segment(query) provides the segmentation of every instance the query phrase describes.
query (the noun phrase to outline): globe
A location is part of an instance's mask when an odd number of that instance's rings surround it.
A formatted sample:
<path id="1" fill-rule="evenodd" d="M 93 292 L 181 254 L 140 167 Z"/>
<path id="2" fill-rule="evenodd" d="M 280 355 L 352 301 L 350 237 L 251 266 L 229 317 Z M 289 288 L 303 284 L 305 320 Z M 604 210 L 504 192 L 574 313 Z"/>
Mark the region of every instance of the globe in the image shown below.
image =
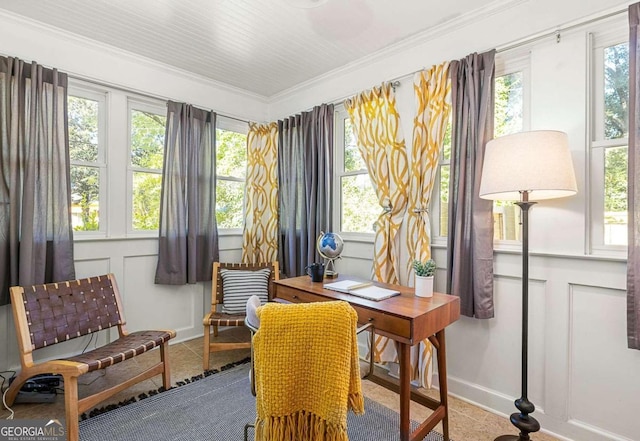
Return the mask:
<path id="1" fill-rule="evenodd" d="M 321 257 L 322 257 L 328 260 L 325 270 L 325 277 L 336 277 L 337 273 L 334 266 L 334 261 L 340 257 L 344 247 L 343 239 L 337 234 L 332 232 L 321 232 L 317 241 L 317 249 Z"/>

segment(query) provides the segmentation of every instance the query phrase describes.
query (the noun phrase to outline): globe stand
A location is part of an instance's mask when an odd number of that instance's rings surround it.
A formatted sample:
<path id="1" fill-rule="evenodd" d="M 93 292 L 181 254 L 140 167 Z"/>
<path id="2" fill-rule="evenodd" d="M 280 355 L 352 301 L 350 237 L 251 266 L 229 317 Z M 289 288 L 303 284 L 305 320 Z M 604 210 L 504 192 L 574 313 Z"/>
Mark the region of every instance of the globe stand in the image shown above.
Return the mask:
<path id="1" fill-rule="evenodd" d="M 325 258 L 327 259 L 327 263 L 325 266 L 324 277 L 327 278 L 334 278 L 338 277 L 338 273 L 335 269 L 334 261 L 338 258 Z"/>
<path id="2" fill-rule="evenodd" d="M 335 260 L 339 259 L 343 249 L 344 243 L 342 239 L 339 235 L 334 233 L 321 231 L 316 242 L 316 249 L 321 258 L 325 259 L 326 263 L 324 270 L 324 278 L 334 278 L 338 277 L 338 273 L 335 268 Z"/>

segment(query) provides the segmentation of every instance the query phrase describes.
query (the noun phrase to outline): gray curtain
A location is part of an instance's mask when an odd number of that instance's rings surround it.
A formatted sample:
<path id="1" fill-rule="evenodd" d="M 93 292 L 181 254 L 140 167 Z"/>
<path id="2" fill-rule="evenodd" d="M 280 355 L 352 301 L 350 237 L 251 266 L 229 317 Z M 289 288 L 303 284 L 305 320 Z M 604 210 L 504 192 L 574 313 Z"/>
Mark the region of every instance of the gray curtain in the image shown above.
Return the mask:
<path id="1" fill-rule="evenodd" d="M 216 114 L 182 103 L 168 102 L 168 106 L 162 186 L 158 262 L 156 272 L 155 283 L 175 285 L 211 280 L 212 264 L 219 257 L 218 234 L 215 214 L 216 202 L 216 179 L 215 168 L 216 148 L 215 144 Z"/>
<path id="2" fill-rule="evenodd" d="M 321 231 L 332 231 L 331 212 L 332 208 L 331 187 L 333 168 L 333 121 L 334 105 L 323 105 L 314 107 L 312 111 L 299 114 L 278 122 L 278 168 L 279 190 L 279 259 L 282 272 L 289 277 L 299 276 L 305 273 L 305 268 L 309 263 L 321 261 L 316 249 L 316 241 Z"/>
<path id="3" fill-rule="evenodd" d="M 494 105 L 495 50 L 480 54 L 474 53 L 459 61 L 451 61 L 450 74 L 452 82 L 452 148 L 450 162 L 448 243 L 447 252 L 447 291 L 461 298 L 461 313 L 466 316 L 486 319 L 494 317 L 493 292 L 493 228 L 492 201 L 479 199 L 479 190 L 486 142 L 493 137 Z"/>
<path id="4" fill-rule="evenodd" d="M 31 285 L 71 279 L 75 278 L 73 254 L 73 233 L 71 225 L 71 202 L 67 105 L 67 75 L 54 69 L 47 69 L 35 63 L 28 64 L 19 59 L 0 57 L 0 305 L 9 303 L 8 287 L 14 285 Z"/>
<path id="5" fill-rule="evenodd" d="M 640 213 L 636 208 L 640 209 L 640 194 L 636 191 L 640 186 L 640 133 L 640 73 L 639 52 L 640 39 L 638 33 L 638 28 L 640 21 L 640 2 L 629 6 L 630 39 L 629 44 L 629 72 L 630 76 L 629 93 L 630 94 L 628 156 L 628 248 L 627 279 L 627 326 L 628 348 L 640 349 L 640 234 L 638 230 L 640 226 Z"/>

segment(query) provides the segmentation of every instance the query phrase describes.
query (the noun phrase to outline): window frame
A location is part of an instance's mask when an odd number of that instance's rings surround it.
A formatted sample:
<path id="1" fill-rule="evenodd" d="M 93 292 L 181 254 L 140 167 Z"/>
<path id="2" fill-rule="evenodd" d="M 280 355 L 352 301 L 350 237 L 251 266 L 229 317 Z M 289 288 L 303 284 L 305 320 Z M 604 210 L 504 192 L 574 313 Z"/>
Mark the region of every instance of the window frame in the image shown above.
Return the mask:
<path id="1" fill-rule="evenodd" d="M 242 134 L 246 136 L 248 135 L 249 127 L 247 123 L 233 118 L 221 115 L 217 115 L 216 120 L 216 132 L 218 129 Z M 245 163 L 245 178 L 231 176 L 221 175 L 216 172 L 216 192 L 218 185 L 218 181 L 240 182 L 244 185 L 242 209 L 243 210 L 242 217 L 246 218 L 246 193 L 247 187 L 246 183 L 247 175 L 247 163 Z M 220 236 L 231 235 L 243 234 L 243 226 L 236 228 L 220 228 L 218 225 L 218 232 Z M 245 142 L 245 150 L 248 148 Z M 217 154 L 217 144 L 216 146 L 216 156 Z M 216 195 L 216 205 L 217 203 L 217 193 Z"/>
<path id="2" fill-rule="evenodd" d="M 373 242 L 375 238 L 375 232 L 373 231 L 367 233 L 361 232 L 347 232 L 342 230 L 342 219 L 343 215 L 342 210 L 343 206 L 342 197 L 342 177 L 365 175 L 370 179 L 368 170 L 366 168 L 354 171 L 344 171 L 345 147 L 345 120 L 350 118 L 343 104 L 334 106 L 334 170 L 333 195 L 336 209 L 333 210 L 333 222 L 334 228 L 344 240 L 364 242 Z M 382 212 L 381 206 L 379 211 Z"/>
<path id="3" fill-rule="evenodd" d="M 522 131 L 513 133 L 519 133 L 531 130 L 531 74 L 530 53 L 527 49 L 525 52 L 519 52 L 508 55 L 506 54 L 499 54 L 496 58 L 495 78 L 518 72 L 522 72 L 523 101 L 522 118 Z M 494 249 L 511 250 L 521 249 L 522 241 L 517 239 L 513 240 L 502 239 L 494 240 Z M 492 201 L 492 211 L 494 214 L 497 201 Z M 519 219 L 521 211 L 518 208 L 516 212 Z M 494 137 L 495 135 L 495 127 L 494 129 Z"/>
<path id="4" fill-rule="evenodd" d="M 587 91 L 587 106 L 589 113 L 587 120 L 587 149 L 586 222 L 586 254 L 620 257 L 625 257 L 628 247 L 624 245 L 609 245 L 604 243 L 604 207 L 605 153 L 607 148 L 618 147 L 628 147 L 628 137 L 613 139 L 606 139 L 604 135 L 604 49 L 613 46 L 623 43 L 628 43 L 628 28 L 625 21 L 620 19 L 610 23 L 604 24 L 588 33 L 587 62 L 588 66 Z"/>
<path id="5" fill-rule="evenodd" d="M 163 169 L 154 169 L 136 166 L 133 165 L 131 159 L 132 135 L 132 112 L 135 110 L 154 114 L 167 117 L 166 101 L 160 100 L 145 99 L 127 94 L 127 164 L 126 209 L 126 233 L 128 237 L 135 237 L 144 236 L 157 237 L 159 229 L 149 230 L 138 230 L 133 228 L 133 179 L 134 173 L 139 172 L 163 175 Z M 163 155 L 163 165 L 164 163 L 164 153 Z M 161 216 L 159 211 L 158 216 Z"/>
<path id="6" fill-rule="evenodd" d="M 96 87 L 86 84 L 78 82 L 69 83 L 67 96 L 94 101 L 98 102 L 98 153 L 96 161 L 80 161 L 69 158 L 70 167 L 77 166 L 94 168 L 98 169 L 99 175 L 99 194 L 98 198 L 99 208 L 99 230 L 91 231 L 73 230 L 74 239 L 82 239 L 103 238 L 108 236 L 108 227 L 109 211 L 107 206 L 109 189 L 108 184 L 109 180 L 108 159 L 108 135 L 107 120 L 109 112 L 109 91 L 104 88 Z"/>

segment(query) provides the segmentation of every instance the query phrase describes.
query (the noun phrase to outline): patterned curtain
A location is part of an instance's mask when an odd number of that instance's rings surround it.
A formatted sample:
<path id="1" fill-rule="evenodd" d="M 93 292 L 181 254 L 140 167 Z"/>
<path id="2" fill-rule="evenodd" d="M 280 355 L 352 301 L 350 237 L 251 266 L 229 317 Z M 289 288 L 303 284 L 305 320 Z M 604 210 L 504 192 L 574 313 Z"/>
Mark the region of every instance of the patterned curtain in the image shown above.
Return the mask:
<path id="1" fill-rule="evenodd" d="M 214 112 L 196 108 L 188 104 L 169 101 L 167 105 L 167 115 L 160 215 L 158 259 L 155 278 L 155 284 L 179 285 L 211 280 L 212 262 L 218 260 L 218 233 L 215 215 L 216 199 L 215 144 L 216 116 Z"/>
<path id="2" fill-rule="evenodd" d="M 247 139 L 247 166 L 245 223 L 243 234 L 242 263 L 248 263 L 272 262 L 277 260 L 278 238 L 278 195 L 277 172 L 277 144 L 278 128 L 276 122 L 264 125 L 250 124 Z"/>
<path id="3" fill-rule="evenodd" d="M 13 57 L 0 57 L 0 305 L 9 304 L 9 285 L 29 285 L 74 279 L 73 234 L 71 224 L 71 196 L 67 104 L 67 75 L 54 69 L 48 69 L 34 62 L 30 64 Z"/>
<path id="4" fill-rule="evenodd" d="M 406 213 L 404 229 L 406 236 L 407 259 L 403 267 L 403 278 L 409 286 L 413 286 L 413 273 L 411 264 L 414 259 L 424 261 L 431 258 L 430 239 L 431 227 L 428 210 L 439 160 L 451 107 L 451 83 L 448 76 L 449 63 L 446 62 L 415 74 L 414 79 L 414 87 L 417 111 L 414 121 L 408 208 Z M 424 387 L 431 387 L 433 349 L 430 341 L 426 340 L 413 348 L 412 358 L 420 385 Z"/>
<path id="5" fill-rule="evenodd" d="M 409 167 L 404 137 L 400 123 L 400 117 L 396 109 L 394 92 L 390 84 L 383 85 L 362 93 L 345 101 L 345 107 L 349 114 L 358 142 L 359 150 L 365 162 L 378 199 L 383 211 L 377 220 L 375 226 L 375 234 L 373 268 L 373 280 L 396 284 L 400 282 L 400 249 L 402 245 L 398 234 L 407 208 L 409 179 Z M 395 347 L 385 338 L 377 335 L 374 350 L 374 361 L 396 361 Z"/>
<path id="6" fill-rule="evenodd" d="M 627 329 L 628 347 L 632 349 L 640 349 L 640 234 L 638 230 L 640 226 L 640 159 L 640 68 L 639 57 L 640 37 L 638 33 L 638 28 L 640 24 L 640 3 L 636 3 L 629 6 L 629 22 L 630 30 L 629 53 L 629 72 L 630 76 L 629 99 L 630 106 L 629 113 L 628 178 L 628 213 L 632 214 L 628 217 L 628 251 L 627 274 Z"/>

